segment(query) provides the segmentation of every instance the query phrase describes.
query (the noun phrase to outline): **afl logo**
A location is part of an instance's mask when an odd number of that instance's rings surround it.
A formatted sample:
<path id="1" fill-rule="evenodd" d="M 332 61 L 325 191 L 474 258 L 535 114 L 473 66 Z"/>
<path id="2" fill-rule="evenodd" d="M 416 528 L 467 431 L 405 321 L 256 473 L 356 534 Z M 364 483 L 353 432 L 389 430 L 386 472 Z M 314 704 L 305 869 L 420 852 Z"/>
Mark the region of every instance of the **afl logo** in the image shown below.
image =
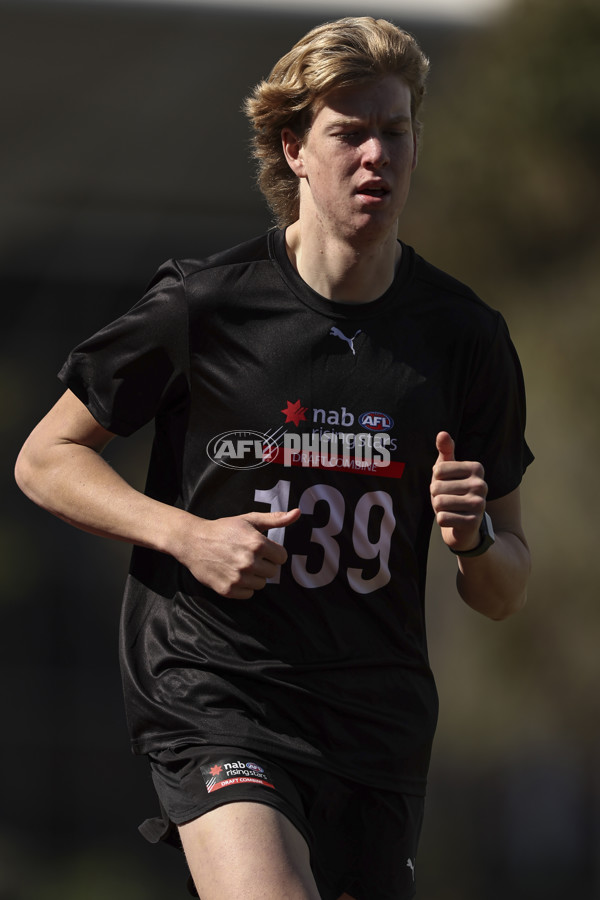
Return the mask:
<path id="1" fill-rule="evenodd" d="M 370 411 L 362 414 L 359 418 L 359 424 L 370 431 L 375 432 L 385 432 L 390 430 L 394 425 L 393 419 L 389 416 L 380 412 Z"/>
<path id="2" fill-rule="evenodd" d="M 247 763 L 246 764 L 246 768 L 252 771 L 259 773 L 264 773 L 264 769 L 255 763 L 249 762 Z"/>
<path id="3" fill-rule="evenodd" d="M 231 469 L 255 469 L 269 464 L 276 453 L 277 447 L 274 441 L 267 436 L 257 431 L 247 430 L 237 430 L 222 433 L 213 438 L 208 444 L 206 450 L 208 456 L 217 465 Z"/>

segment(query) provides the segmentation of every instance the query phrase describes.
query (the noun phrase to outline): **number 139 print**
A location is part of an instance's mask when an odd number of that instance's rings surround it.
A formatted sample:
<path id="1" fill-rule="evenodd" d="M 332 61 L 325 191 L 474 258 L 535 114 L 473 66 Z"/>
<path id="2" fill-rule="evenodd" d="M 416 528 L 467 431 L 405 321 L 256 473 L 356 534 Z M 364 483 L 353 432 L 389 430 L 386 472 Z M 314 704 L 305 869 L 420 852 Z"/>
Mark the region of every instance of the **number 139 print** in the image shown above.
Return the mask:
<path id="1" fill-rule="evenodd" d="M 352 590 L 361 594 L 367 594 L 385 586 L 390 580 L 389 559 L 392 535 L 396 524 L 391 496 L 384 490 L 365 492 L 356 503 L 352 533 L 352 543 L 357 556 L 366 561 L 378 558 L 379 568 L 375 575 L 366 578 L 362 568 L 347 567 L 344 573 Z M 342 493 L 334 487 L 318 483 L 308 488 L 302 493 L 298 505 L 303 514 L 312 514 L 318 501 L 325 501 L 330 509 L 326 524 L 312 529 L 310 542 L 319 545 L 324 552 L 321 567 L 315 572 L 309 571 L 307 565 L 308 555 L 292 554 L 289 561 L 291 574 L 296 582 L 305 588 L 319 588 L 331 584 L 340 571 L 340 545 L 336 538 L 342 531 L 346 509 L 346 502 Z M 255 490 L 255 501 L 269 504 L 271 511 L 287 511 L 289 505 L 290 481 L 280 479 L 271 490 Z M 375 508 L 382 510 L 378 537 L 376 541 L 370 541 L 368 531 L 371 512 Z M 284 541 L 284 528 L 272 528 L 268 533 L 269 538 L 281 545 Z M 279 583 L 279 573 L 269 581 Z"/>

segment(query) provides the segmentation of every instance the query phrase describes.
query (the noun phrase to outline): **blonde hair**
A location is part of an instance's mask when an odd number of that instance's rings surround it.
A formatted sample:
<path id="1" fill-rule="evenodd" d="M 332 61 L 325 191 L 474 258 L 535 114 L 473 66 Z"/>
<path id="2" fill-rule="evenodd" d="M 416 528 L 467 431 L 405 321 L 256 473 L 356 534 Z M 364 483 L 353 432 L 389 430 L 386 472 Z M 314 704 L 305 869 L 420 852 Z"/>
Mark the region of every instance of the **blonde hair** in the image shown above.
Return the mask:
<path id="1" fill-rule="evenodd" d="M 390 74 L 400 76 L 409 88 L 411 96 L 411 114 L 415 133 L 419 136 L 421 128 L 417 115 L 424 96 L 429 62 L 412 36 L 386 20 L 369 17 L 346 18 L 320 25 L 309 32 L 285 55 L 276 63 L 267 79 L 259 83 L 244 103 L 244 110 L 253 128 L 252 151 L 258 165 L 257 182 L 281 228 L 297 220 L 299 212 L 299 181 L 288 165 L 282 150 L 281 131 L 287 126 L 301 139 L 309 129 L 317 101 L 334 89 L 373 81 Z"/>

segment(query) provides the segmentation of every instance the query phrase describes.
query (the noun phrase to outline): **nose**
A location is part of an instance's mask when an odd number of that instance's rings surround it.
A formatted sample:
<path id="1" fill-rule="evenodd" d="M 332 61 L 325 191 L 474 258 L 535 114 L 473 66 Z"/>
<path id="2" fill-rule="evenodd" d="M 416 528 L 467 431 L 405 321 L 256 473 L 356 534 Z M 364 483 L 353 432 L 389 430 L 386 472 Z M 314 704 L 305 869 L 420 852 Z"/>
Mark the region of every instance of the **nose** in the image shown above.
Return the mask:
<path id="1" fill-rule="evenodd" d="M 366 164 L 374 168 L 379 168 L 385 165 L 389 162 L 390 156 L 383 138 L 379 135 L 370 135 L 364 145 L 364 159 Z"/>

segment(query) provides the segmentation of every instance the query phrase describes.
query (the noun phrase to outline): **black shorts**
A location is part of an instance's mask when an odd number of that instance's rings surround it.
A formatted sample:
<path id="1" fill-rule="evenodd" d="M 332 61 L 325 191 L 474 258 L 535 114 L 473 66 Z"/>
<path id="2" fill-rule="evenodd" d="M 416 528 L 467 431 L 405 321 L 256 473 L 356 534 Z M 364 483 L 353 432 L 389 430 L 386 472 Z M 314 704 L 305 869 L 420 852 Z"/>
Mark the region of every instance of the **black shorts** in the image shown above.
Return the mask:
<path id="1" fill-rule="evenodd" d="M 322 900 L 337 900 L 345 891 L 358 900 L 409 900 L 416 892 L 415 868 L 417 848 L 423 818 L 424 798 L 364 786 L 313 768 L 286 762 L 276 764 L 264 757 L 237 747 L 211 747 L 194 745 L 162 751 L 150 756 L 153 781 L 160 801 L 161 816 L 143 823 L 139 830 L 151 842 L 165 841 L 181 848 L 177 827 L 225 803 L 244 801 L 265 803 L 282 812 L 304 836 L 310 848 L 312 868 Z M 191 893 L 197 896 L 190 878 L 188 885 Z"/>

